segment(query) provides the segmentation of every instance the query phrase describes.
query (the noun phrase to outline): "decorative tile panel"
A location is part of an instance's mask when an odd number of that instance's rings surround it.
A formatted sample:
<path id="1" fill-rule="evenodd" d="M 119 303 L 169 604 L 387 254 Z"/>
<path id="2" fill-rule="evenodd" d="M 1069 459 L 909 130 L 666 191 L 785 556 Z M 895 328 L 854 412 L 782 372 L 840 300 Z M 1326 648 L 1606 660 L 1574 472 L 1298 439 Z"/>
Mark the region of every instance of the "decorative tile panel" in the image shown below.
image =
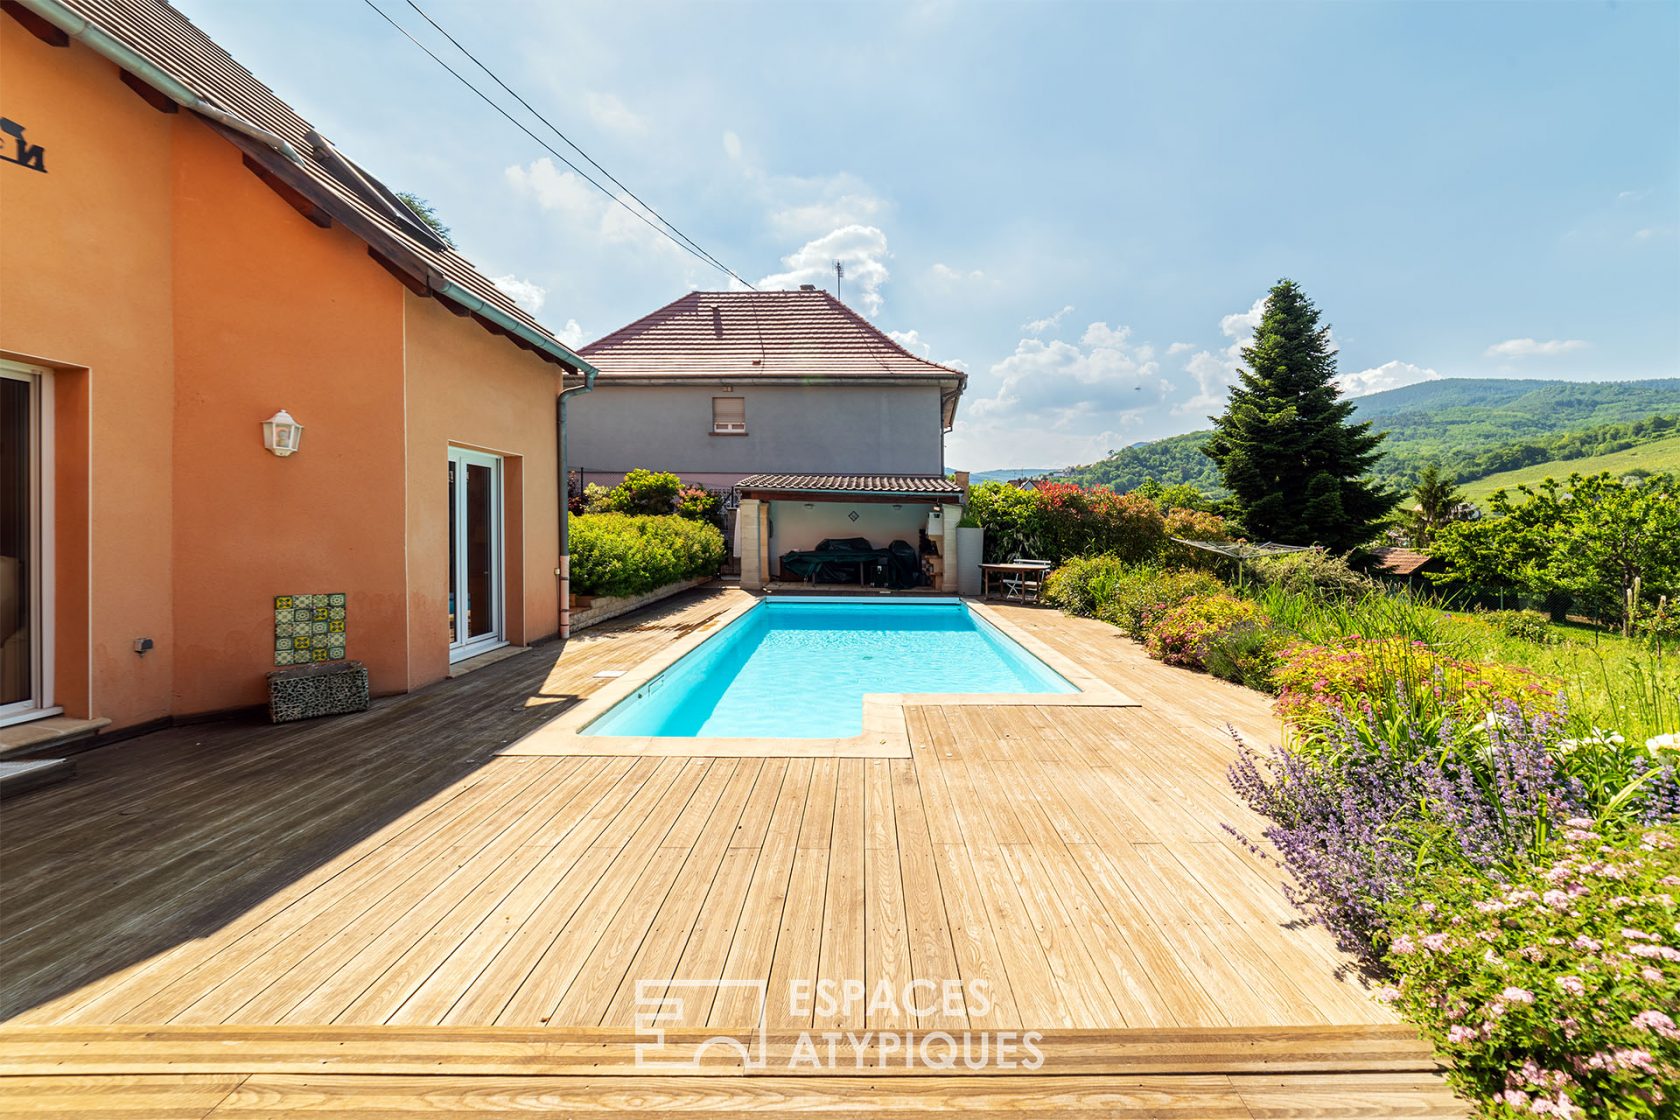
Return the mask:
<path id="1" fill-rule="evenodd" d="M 347 595 L 343 593 L 311 593 L 275 596 L 273 601 L 275 625 L 274 663 L 278 666 L 291 666 L 341 660 L 346 658 Z"/>

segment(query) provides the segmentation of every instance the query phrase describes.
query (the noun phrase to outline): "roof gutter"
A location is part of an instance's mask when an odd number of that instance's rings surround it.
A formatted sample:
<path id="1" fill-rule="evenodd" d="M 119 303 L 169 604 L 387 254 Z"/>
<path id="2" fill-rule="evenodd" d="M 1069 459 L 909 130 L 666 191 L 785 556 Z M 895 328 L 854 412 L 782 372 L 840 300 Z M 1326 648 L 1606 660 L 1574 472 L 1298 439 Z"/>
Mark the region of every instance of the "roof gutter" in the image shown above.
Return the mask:
<path id="1" fill-rule="evenodd" d="M 55 0 L 17 0 L 21 5 L 66 33 L 71 38 L 83 44 L 184 107 L 259 142 L 300 165 L 304 162 L 298 151 L 284 138 L 217 107 L 171 77 L 104 30 Z"/>
<path id="2" fill-rule="evenodd" d="M 455 282 L 434 275 L 430 280 L 431 286 L 436 293 L 491 321 L 501 328 L 570 366 L 585 378 L 584 391 L 592 390 L 599 370 L 553 338 L 531 328 Z"/>

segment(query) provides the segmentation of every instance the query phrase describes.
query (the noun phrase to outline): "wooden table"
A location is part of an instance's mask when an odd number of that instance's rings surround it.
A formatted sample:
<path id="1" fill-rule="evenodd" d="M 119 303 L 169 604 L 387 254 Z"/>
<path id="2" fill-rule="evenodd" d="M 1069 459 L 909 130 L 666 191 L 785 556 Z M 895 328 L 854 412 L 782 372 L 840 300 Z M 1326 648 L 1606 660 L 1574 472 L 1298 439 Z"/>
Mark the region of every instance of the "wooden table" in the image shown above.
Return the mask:
<path id="1" fill-rule="evenodd" d="M 1006 585 L 1003 598 L 1026 600 L 1024 584 L 1028 576 L 1038 576 L 1039 580 L 1035 584 L 1033 598 L 1037 598 L 1037 591 L 1042 581 L 1042 576 L 1050 570 L 1051 564 L 1041 561 L 1014 561 L 999 563 L 981 564 L 983 598 L 993 598 L 994 577 L 1016 576 L 1020 581 L 1015 591 L 1010 591 Z"/>

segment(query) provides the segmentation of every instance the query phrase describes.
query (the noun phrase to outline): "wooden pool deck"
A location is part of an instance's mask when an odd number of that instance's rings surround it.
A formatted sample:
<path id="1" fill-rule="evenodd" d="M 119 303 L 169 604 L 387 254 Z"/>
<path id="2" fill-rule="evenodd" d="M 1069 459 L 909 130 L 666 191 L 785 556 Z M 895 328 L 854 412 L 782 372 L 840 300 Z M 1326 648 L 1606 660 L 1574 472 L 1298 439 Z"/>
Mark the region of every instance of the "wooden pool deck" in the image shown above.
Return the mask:
<path id="1" fill-rule="evenodd" d="M 1262 743 L 1279 735 L 1265 697 L 1155 663 L 1110 627 L 1024 606 L 994 608 L 1141 703 L 1135 707 L 916 705 L 906 708 L 911 758 L 505 757 L 498 752 L 628 668 L 719 617 L 743 593 L 708 589 L 348 718 L 273 728 L 248 722 L 178 727 L 84 756 L 78 781 L 6 803 L 0 860 L 0 1108 L 88 1111 L 103 1100 L 182 1115 L 251 1115 L 299 1105 L 358 1115 L 464 1112 L 491 1105 L 559 1115 L 633 1106 L 651 1112 L 959 1107 L 971 1112 L 1041 1109 L 1109 1115 L 1333 1115 L 1362 1101 L 1389 1102 L 1368 1114 L 1460 1115 L 1424 1049 L 1350 977 L 1325 934 L 1300 923 L 1281 895 L 1278 872 L 1224 829 L 1259 830 L 1223 778 L 1234 752 L 1227 725 Z M 805 1031 L 1046 1031 L 1044 1068 L 1003 1078 L 910 1070 L 782 1078 L 729 1066 L 657 1078 L 630 1060 L 638 1007 L 662 997 L 682 1000 L 672 1028 L 742 1033 L 759 1021 L 759 996 L 741 980 L 765 982 L 764 1025 L 773 1048 Z M 794 1005 L 787 993 L 822 980 L 902 994 L 916 980 L 985 995 L 935 1006 Z"/>

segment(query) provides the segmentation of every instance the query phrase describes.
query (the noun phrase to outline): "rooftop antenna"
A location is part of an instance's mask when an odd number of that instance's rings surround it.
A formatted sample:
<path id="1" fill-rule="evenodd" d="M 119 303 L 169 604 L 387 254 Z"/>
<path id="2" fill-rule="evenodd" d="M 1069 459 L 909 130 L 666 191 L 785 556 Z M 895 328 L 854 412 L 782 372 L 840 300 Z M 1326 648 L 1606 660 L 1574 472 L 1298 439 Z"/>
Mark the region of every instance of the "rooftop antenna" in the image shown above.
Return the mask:
<path id="1" fill-rule="evenodd" d="M 833 260 L 833 265 L 836 277 L 836 299 L 840 300 L 840 292 L 841 284 L 844 274 L 843 265 L 839 259 Z"/>

